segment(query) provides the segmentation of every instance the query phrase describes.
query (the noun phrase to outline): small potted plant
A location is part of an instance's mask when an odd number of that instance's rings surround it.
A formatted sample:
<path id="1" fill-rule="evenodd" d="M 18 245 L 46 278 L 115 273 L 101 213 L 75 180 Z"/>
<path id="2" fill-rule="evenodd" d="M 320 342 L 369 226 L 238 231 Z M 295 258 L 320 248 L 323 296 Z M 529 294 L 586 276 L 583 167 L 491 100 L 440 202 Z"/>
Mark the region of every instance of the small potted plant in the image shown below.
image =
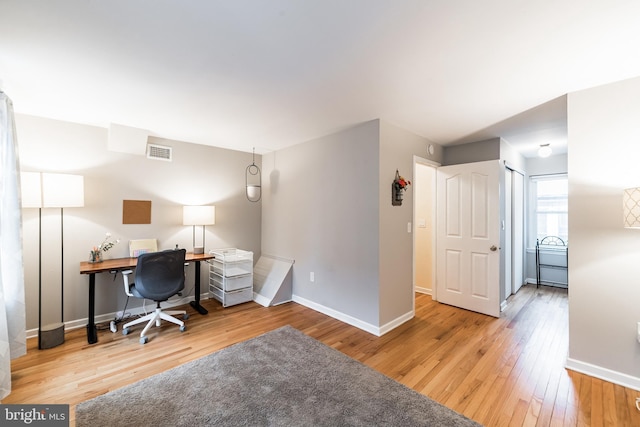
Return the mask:
<path id="1" fill-rule="evenodd" d="M 103 262 L 103 252 L 105 252 L 112 248 L 115 244 L 119 243 L 120 239 L 111 240 L 111 234 L 106 232 L 106 236 L 104 240 L 100 245 L 94 246 L 90 253 L 90 257 L 89 262 L 94 263 Z"/>

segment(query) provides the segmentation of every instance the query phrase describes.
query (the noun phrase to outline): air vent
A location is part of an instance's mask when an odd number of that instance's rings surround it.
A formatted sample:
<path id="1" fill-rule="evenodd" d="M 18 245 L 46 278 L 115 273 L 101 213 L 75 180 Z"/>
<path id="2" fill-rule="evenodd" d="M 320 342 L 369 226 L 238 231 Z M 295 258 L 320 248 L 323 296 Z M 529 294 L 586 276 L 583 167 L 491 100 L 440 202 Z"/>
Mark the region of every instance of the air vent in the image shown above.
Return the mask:
<path id="1" fill-rule="evenodd" d="M 155 144 L 147 144 L 147 158 L 152 159 L 167 161 L 172 161 L 172 148 L 168 146 L 164 146 Z"/>

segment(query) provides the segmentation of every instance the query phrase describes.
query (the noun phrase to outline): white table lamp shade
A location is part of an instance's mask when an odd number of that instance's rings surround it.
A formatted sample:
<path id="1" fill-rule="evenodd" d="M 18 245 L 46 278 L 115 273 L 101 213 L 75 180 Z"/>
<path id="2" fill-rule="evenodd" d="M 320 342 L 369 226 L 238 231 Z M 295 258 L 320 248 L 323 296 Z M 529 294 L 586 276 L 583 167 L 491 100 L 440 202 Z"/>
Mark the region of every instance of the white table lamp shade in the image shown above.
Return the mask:
<path id="1" fill-rule="evenodd" d="M 625 228 L 640 228 L 640 187 L 633 188 L 624 189 L 623 196 L 623 221 Z"/>
<path id="2" fill-rule="evenodd" d="M 215 206 L 183 206 L 183 225 L 215 225 Z"/>

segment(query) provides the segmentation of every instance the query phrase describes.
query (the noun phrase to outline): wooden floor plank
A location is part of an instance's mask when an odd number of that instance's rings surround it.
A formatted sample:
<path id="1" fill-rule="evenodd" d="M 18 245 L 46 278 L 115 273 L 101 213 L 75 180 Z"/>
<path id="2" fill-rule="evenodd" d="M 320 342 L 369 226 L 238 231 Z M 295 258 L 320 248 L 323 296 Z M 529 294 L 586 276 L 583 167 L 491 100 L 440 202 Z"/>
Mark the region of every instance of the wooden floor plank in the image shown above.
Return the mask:
<path id="1" fill-rule="evenodd" d="M 65 344 L 52 349 L 38 351 L 36 339 L 29 339 L 27 355 L 12 361 L 13 392 L 1 403 L 69 403 L 73 421 L 76 404 L 285 325 L 289 325 L 398 381 L 487 426 L 572 426 L 627 425 L 640 427 L 640 413 L 634 406 L 639 392 L 564 369 L 568 344 L 567 290 L 546 287 L 525 286 L 511 299 L 501 317 L 497 319 L 437 303 L 428 295 L 416 294 L 416 317 L 380 338 L 295 303 L 288 303 L 266 309 L 252 302 L 224 309 L 214 300 L 201 301 L 210 313 L 204 317 L 188 306 L 187 330 L 181 334 L 176 326 L 167 325 L 153 332 L 148 344 L 140 346 L 135 328 L 129 336 L 110 333 L 106 324 L 99 332 L 99 343 L 88 346 L 84 329 L 67 332 Z"/>

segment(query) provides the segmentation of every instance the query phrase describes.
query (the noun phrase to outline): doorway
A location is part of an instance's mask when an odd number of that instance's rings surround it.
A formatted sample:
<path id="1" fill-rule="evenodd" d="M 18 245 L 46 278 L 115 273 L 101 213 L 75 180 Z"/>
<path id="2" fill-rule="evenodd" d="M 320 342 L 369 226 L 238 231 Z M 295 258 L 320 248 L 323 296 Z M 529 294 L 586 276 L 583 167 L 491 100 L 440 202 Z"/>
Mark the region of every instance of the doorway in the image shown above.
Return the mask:
<path id="1" fill-rule="evenodd" d="M 438 169 L 441 165 L 430 160 L 414 156 L 414 203 L 413 222 L 414 226 L 413 253 L 413 276 L 414 292 L 429 294 L 437 300 L 436 277 L 436 223 L 437 209 L 436 178 Z M 501 308 L 504 307 L 507 297 L 517 292 L 524 282 L 524 228 L 524 175 L 520 172 L 505 166 L 504 183 L 509 190 L 506 199 L 502 200 L 505 216 L 503 242 L 505 259 L 503 259 L 503 279 L 500 294 Z"/>
<path id="2" fill-rule="evenodd" d="M 524 245 L 525 220 L 524 215 L 524 174 L 505 165 L 505 231 L 504 236 L 505 260 L 504 267 L 505 271 L 503 308 L 507 298 L 511 295 L 516 293 L 525 282 L 524 265 L 525 260 Z"/>
<path id="3" fill-rule="evenodd" d="M 415 156 L 414 161 L 413 182 L 414 192 L 414 203 L 413 222 L 414 226 L 413 241 L 413 274 L 414 294 L 416 292 L 433 295 L 435 287 L 435 264 L 436 200 L 436 174 L 437 168 L 441 164 Z"/>

